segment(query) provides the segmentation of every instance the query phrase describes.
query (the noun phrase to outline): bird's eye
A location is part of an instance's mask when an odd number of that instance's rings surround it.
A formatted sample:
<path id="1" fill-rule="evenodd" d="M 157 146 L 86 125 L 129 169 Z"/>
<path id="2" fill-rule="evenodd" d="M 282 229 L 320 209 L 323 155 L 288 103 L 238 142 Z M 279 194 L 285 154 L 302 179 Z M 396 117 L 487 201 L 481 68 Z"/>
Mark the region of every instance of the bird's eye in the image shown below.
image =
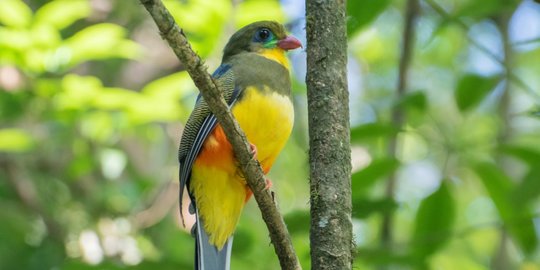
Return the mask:
<path id="1" fill-rule="evenodd" d="M 256 34 L 256 39 L 260 41 L 265 42 L 271 39 L 272 35 L 272 33 L 269 29 L 263 28 L 264 29 L 260 29 Z"/>

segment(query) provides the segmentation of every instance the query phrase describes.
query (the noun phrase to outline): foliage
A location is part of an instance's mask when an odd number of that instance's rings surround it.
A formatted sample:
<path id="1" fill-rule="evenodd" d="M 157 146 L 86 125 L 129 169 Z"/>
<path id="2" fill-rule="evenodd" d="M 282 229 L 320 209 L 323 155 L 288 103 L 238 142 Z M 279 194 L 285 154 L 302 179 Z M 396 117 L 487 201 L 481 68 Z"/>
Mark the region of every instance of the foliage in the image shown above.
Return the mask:
<path id="1" fill-rule="evenodd" d="M 353 158 L 353 220 L 358 248 L 355 269 L 393 268 L 398 269 L 489 269 L 504 261 L 510 269 L 540 269 L 539 230 L 538 223 L 540 187 L 539 109 L 540 33 L 528 33 L 520 18 L 528 14 L 540 14 L 540 6 L 532 1 L 422 1 L 406 95 L 395 99 L 396 78 L 402 34 L 404 1 L 352 1 L 348 1 L 349 62 L 352 66 L 349 81 L 351 99 Z M 163 41 L 141 6 L 128 1 L 54 0 L 1 0 L 0 5 L 0 215 L 0 269 L 191 269 L 194 242 L 178 223 L 176 150 L 182 129 L 198 91 Z M 164 0 L 212 71 L 219 64 L 222 47 L 234 29 L 253 20 L 272 19 L 295 22 L 291 9 L 279 7 L 287 1 Z M 304 268 L 309 268 L 309 227 L 305 93 L 301 90 L 303 77 L 297 76 L 295 95 L 297 118 L 294 133 L 271 173 L 276 194 Z M 278 264 L 254 202 L 247 204 L 234 241 L 233 269 L 277 269 Z M 388 245 L 381 244 L 381 216 L 394 216 L 393 239 Z M 404 126 L 395 127 L 390 113 L 397 108 L 404 114 Z M 387 178 L 394 174 L 398 185 L 391 197 L 386 194 Z M 397 155 L 388 154 L 390 139 L 397 136 Z M 293 55 L 294 74 L 302 74 L 299 56 Z M 505 55 L 504 44 L 510 47 Z"/>
<path id="2" fill-rule="evenodd" d="M 358 149 L 367 149 L 367 164 L 352 176 L 354 216 L 361 225 L 363 236 L 357 236 L 358 254 L 356 265 L 359 269 L 370 269 L 374 266 L 402 269 L 505 269 L 538 268 L 539 248 L 538 220 L 540 176 L 537 169 L 540 159 L 537 139 L 540 135 L 540 124 L 532 112 L 540 102 L 537 89 L 539 81 L 529 74 L 540 71 L 537 63 L 524 62 L 525 55 L 538 54 L 540 47 L 538 43 L 521 50 L 514 39 L 519 31 L 515 18 L 531 10 L 540 10 L 540 6 L 512 1 L 421 1 L 419 18 L 415 28 L 417 34 L 405 97 L 399 100 L 394 99 L 396 67 L 388 64 L 399 62 L 399 55 L 391 55 L 388 50 L 400 52 L 400 48 L 392 46 L 402 41 L 401 29 L 394 26 L 404 24 L 401 16 L 397 20 L 395 14 L 403 14 L 403 5 L 392 3 L 382 11 L 370 1 L 362 2 L 366 12 L 381 14 L 367 26 L 348 29 L 355 34 L 349 36 L 351 51 L 366 69 L 362 74 L 365 83 L 358 88 L 363 99 L 352 113 L 368 112 L 351 131 L 351 139 Z M 381 216 L 394 216 L 393 237 L 389 244 L 381 241 Z M 388 196 L 385 179 L 395 173 L 398 187 Z M 396 127 L 390 115 L 397 107 L 405 121 L 402 128 Z M 392 136 L 397 136 L 397 152 L 395 156 L 387 151 Z M 505 244 L 508 240 L 519 255 L 513 254 Z M 394 206 L 380 207 L 384 201 L 393 202 Z M 351 12 L 353 19 L 360 13 Z M 387 44 L 381 52 L 380 44 Z"/>

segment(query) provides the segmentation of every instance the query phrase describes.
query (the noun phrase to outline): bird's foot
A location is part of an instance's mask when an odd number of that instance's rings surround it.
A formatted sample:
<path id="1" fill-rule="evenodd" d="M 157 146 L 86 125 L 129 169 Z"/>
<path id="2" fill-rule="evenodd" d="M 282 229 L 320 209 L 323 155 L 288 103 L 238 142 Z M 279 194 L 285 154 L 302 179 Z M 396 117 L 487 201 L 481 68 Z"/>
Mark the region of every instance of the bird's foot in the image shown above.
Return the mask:
<path id="1" fill-rule="evenodd" d="M 265 184 L 266 182 L 265 189 L 266 190 L 270 189 L 273 185 L 272 181 L 268 178 L 265 178 Z"/>
<path id="2" fill-rule="evenodd" d="M 258 150 L 257 149 L 256 145 L 255 145 L 251 143 L 250 144 L 249 142 L 250 146 L 251 153 L 254 159 L 257 159 Z"/>

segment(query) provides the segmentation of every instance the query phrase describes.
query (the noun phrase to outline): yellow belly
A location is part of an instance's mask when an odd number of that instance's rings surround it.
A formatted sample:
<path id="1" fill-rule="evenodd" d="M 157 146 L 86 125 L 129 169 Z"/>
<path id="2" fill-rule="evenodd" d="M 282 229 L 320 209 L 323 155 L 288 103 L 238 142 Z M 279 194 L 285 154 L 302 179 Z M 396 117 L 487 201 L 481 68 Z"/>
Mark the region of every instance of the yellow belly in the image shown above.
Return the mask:
<path id="1" fill-rule="evenodd" d="M 219 126 L 206 140 L 193 166 L 190 187 L 192 192 L 195 196 L 201 217 L 204 222 L 204 227 L 209 236 L 210 243 L 221 249 L 226 241 L 234 231 L 244 204 L 248 189 L 245 181 L 238 170 L 230 145 L 223 135 Z M 253 87 L 245 89 L 243 100 L 238 101 L 233 108 L 232 112 L 250 142 L 257 147 L 259 161 L 265 172 L 269 171 L 277 156 L 285 144 L 291 132 L 294 119 L 294 111 L 290 98 L 267 90 L 259 91 Z"/>

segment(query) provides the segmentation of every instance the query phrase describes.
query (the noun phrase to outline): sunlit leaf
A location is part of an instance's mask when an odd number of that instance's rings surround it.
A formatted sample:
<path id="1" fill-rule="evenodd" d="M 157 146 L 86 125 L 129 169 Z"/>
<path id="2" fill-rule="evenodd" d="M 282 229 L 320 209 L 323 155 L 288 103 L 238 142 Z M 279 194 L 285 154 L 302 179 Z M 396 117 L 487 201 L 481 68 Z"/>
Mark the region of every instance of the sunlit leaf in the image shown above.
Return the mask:
<path id="1" fill-rule="evenodd" d="M 200 56 L 204 58 L 210 54 L 219 40 L 223 32 L 223 28 L 231 19 L 232 2 L 224 0 L 177 1 L 175 0 L 167 0 L 163 2 L 169 9 L 172 15 L 181 26 L 188 37 L 193 48 Z M 239 6 L 244 5 L 242 1 Z"/>
<path id="2" fill-rule="evenodd" d="M 86 77 L 71 74 L 64 77 L 61 82 L 62 88 L 62 92 L 55 99 L 55 104 L 58 109 L 82 109 L 90 105 L 99 94 L 103 87 L 101 82 L 97 77 L 85 76 Z"/>
<path id="3" fill-rule="evenodd" d="M 400 164 L 398 160 L 390 158 L 385 158 L 381 159 L 373 160 L 368 166 L 357 172 L 352 175 L 351 185 L 352 185 L 353 196 L 362 194 L 371 187 L 379 180 L 395 171 L 399 166 Z"/>
<path id="4" fill-rule="evenodd" d="M 382 137 L 386 137 L 394 135 L 400 130 L 389 123 L 377 122 L 374 123 L 370 123 L 358 126 L 351 129 L 351 143 L 360 143 L 365 142 L 365 140 Z"/>
<path id="5" fill-rule="evenodd" d="M 456 207 L 451 193 L 447 184 L 447 180 L 443 180 L 438 190 L 427 197 L 421 202 L 415 220 L 415 226 L 412 238 L 412 245 L 413 254 L 421 259 L 437 252 L 452 236 L 452 230 L 456 213 Z"/>
<path id="6" fill-rule="evenodd" d="M 31 135 L 27 132 L 23 130 L 13 128 L 9 129 L 0 129 L 0 152 L 24 152 L 29 150 L 33 147 L 34 143 Z"/>
<path id="7" fill-rule="evenodd" d="M 98 59 L 113 58 L 113 57 L 133 59 L 140 55 L 140 47 L 134 42 L 125 38 L 126 34 L 126 30 L 118 25 L 107 23 L 103 23 L 90 26 L 78 32 L 70 38 L 66 39 L 65 43 L 67 47 L 71 52 L 71 58 L 70 65 L 75 65 L 83 61 Z"/>
<path id="8" fill-rule="evenodd" d="M 528 206 L 519 203 L 511 199 L 511 192 L 513 188 L 512 180 L 498 167 L 490 163 L 482 163 L 475 166 L 475 171 L 480 177 L 484 186 L 494 203 L 511 236 L 522 250 L 526 253 L 532 252 L 535 248 L 538 242 L 532 220 L 532 215 Z"/>
<path id="9" fill-rule="evenodd" d="M 498 83 L 501 77 L 497 76 L 493 76 L 487 77 L 476 74 L 466 74 L 458 82 L 455 94 L 455 98 L 458 108 L 462 111 L 466 111 L 473 108 L 481 102 L 494 88 Z"/>
<path id="10" fill-rule="evenodd" d="M 126 110 L 130 119 L 134 123 L 141 124 L 149 122 L 160 121 L 178 121 L 183 113 L 182 107 L 178 101 L 167 99 L 163 99 L 158 96 L 150 98 L 146 97 L 141 97 L 133 100 L 127 104 Z"/>
<path id="11" fill-rule="evenodd" d="M 115 130 L 113 120 L 110 114 L 104 111 L 96 111 L 84 114 L 82 118 L 79 123 L 80 127 L 81 133 L 84 137 L 96 142 L 104 143 L 111 140 Z"/>
<path id="12" fill-rule="evenodd" d="M 354 33 L 373 21 L 381 13 L 382 13 L 391 2 L 390 0 L 352 0 L 347 2 L 347 32 L 349 37 L 353 35 Z"/>
<path id="13" fill-rule="evenodd" d="M 89 174 L 94 170 L 97 165 L 96 165 L 92 156 L 88 155 L 77 155 L 75 158 L 70 161 L 69 165 L 66 169 L 66 173 L 70 176 L 70 178 L 77 180 L 82 178 L 81 177 L 87 174 Z"/>
<path id="14" fill-rule="evenodd" d="M 255 1 L 243 1 L 239 3 L 238 10 L 238 15 L 236 25 L 238 27 L 242 27 L 246 25 L 255 21 L 264 20 L 274 20 L 280 22 L 284 22 L 285 17 L 282 9 L 278 1 L 268 0 L 259 0 Z"/>
<path id="15" fill-rule="evenodd" d="M 153 81 L 149 83 L 143 88 L 141 92 L 145 95 L 152 96 L 161 96 L 161 97 L 173 100 L 178 100 L 183 98 L 197 90 L 192 80 L 187 72 L 179 72 L 166 76 L 162 77 Z"/>
<path id="16" fill-rule="evenodd" d="M 37 25 L 32 28 L 30 33 L 32 37 L 33 44 L 32 45 L 37 48 L 47 49 L 55 47 L 60 44 L 61 40 L 60 33 L 55 29 L 49 25 L 41 24 L 42 25 Z"/>
<path id="17" fill-rule="evenodd" d="M 23 1 L 19 0 L 2 0 L 0 3 L 0 23 L 8 26 L 19 27 L 23 27 L 28 26 L 32 18 L 32 11 Z"/>
<path id="18" fill-rule="evenodd" d="M 5 27 L 0 27 L 0 46 L 3 50 L 8 49 L 15 51 L 22 51 L 26 49 L 32 45 L 32 39 L 31 32 L 27 29 L 17 29 Z M 4 59 L 1 60 L 4 61 Z"/>
<path id="19" fill-rule="evenodd" d="M 62 29 L 70 25 L 76 21 L 89 15 L 91 11 L 90 3 L 85 0 L 56 0 L 45 4 L 41 8 L 37 10 L 34 19 L 36 24 L 48 24 L 58 29 Z"/>
<path id="20" fill-rule="evenodd" d="M 128 108 L 130 107 L 129 103 L 138 102 L 142 96 L 140 93 L 125 89 L 121 88 L 108 88 L 104 87 L 100 93 L 96 95 L 93 101 L 92 105 L 98 108 L 106 110 L 112 110 L 119 109 Z"/>

